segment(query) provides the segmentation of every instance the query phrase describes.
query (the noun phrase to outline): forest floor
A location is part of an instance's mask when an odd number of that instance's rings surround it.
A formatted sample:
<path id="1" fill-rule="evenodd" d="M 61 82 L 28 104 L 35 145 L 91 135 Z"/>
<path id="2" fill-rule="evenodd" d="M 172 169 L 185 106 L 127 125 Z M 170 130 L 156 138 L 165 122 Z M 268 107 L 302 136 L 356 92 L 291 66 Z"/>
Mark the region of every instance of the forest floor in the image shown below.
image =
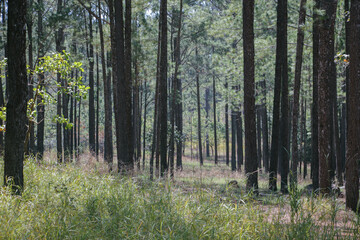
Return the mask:
<path id="1" fill-rule="evenodd" d="M 175 180 L 166 179 L 149 181 L 148 172 L 139 171 L 132 176 L 122 177 L 115 173 L 108 174 L 106 165 L 88 154 L 81 155 L 79 163 L 73 164 L 61 165 L 54 163 L 54 154 L 48 154 L 40 165 L 33 158 L 25 162 L 25 188 L 21 197 L 11 195 L 8 188 L 0 188 L 0 239 L 179 239 L 360 239 L 360 217 L 345 209 L 344 198 L 336 196 L 323 197 L 310 194 L 304 187 L 310 183 L 308 179 L 299 181 L 299 190 L 291 192 L 287 195 L 269 192 L 267 188 L 267 174 L 259 172 L 259 196 L 245 191 L 246 176 L 242 173 L 234 172 L 222 162 L 216 166 L 212 161 L 206 159 L 202 168 L 196 159 L 184 158 L 182 171 L 175 172 Z M 235 179 L 238 184 L 228 184 Z M 1 168 L 4 163 L 0 160 Z"/>

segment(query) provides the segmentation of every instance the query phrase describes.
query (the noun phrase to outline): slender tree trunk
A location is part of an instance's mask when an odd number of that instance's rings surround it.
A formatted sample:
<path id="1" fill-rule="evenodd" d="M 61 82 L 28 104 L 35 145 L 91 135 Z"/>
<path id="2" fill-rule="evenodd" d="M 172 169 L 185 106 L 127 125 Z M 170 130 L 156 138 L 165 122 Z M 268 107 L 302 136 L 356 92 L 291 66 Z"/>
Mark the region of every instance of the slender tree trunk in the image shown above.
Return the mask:
<path id="1" fill-rule="evenodd" d="M 228 99 L 229 101 L 228 92 L 228 84 L 226 81 L 225 86 L 226 92 L 225 115 L 225 136 L 226 154 L 226 165 L 229 166 L 229 112 Z"/>
<path id="2" fill-rule="evenodd" d="M 88 58 L 89 62 L 89 88 L 90 86 L 89 93 L 89 113 L 88 117 L 89 127 L 89 149 L 91 154 L 94 154 L 96 146 L 95 145 L 95 107 L 94 100 L 95 96 L 94 75 L 94 57 L 93 36 L 93 31 L 92 22 L 93 20 L 91 15 L 89 11 L 89 54 Z"/>
<path id="3" fill-rule="evenodd" d="M 196 70 L 196 80 L 197 98 L 197 106 L 198 124 L 198 151 L 200 162 L 200 166 L 204 165 L 203 164 L 202 146 L 201 131 L 201 116 L 200 97 L 200 88 L 199 77 L 199 73 L 200 69 L 198 67 Z M 197 46 L 195 51 L 196 53 L 196 59 L 198 59 L 198 49 Z"/>
<path id="4" fill-rule="evenodd" d="M 319 112 L 319 97 L 318 88 L 319 84 L 318 80 L 319 58 L 319 17 L 317 13 L 319 6 L 319 0 L 315 0 L 315 5 L 313 10 L 314 14 L 313 27 L 313 90 L 312 117 L 311 115 L 312 121 L 312 164 L 311 162 L 312 181 L 313 189 L 316 190 L 319 188 L 319 151 L 318 153 L 319 143 L 318 128 L 319 122 L 318 118 Z"/>
<path id="5" fill-rule="evenodd" d="M 267 92 L 266 85 L 266 81 L 264 78 L 260 83 L 262 94 L 263 96 L 261 106 L 262 130 L 263 154 L 263 164 L 265 169 L 265 173 L 269 171 L 269 151 L 268 132 L 268 119 L 267 115 L 266 98 L 266 90 Z"/>
<path id="6" fill-rule="evenodd" d="M 254 60 L 255 53 L 254 46 L 254 0 L 250 0 L 246 1 L 243 1 L 243 37 L 244 41 L 243 45 L 244 57 L 244 107 L 245 129 L 245 172 L 247 176 L 246 189 L 248 190 L 253 189 L 257 192 L 258 186 L 258 173 L 256 143 L 256 139 L 255 94 L 255 83 Z"/>
<path id="7" fill-rule="evenodd" d="M 144 108 L 143 126 L 143 156 L 142 154 L 143 160 L 142 158 L 143 166 L 143 171 L 145 170 L 145 166 L 146 148 L 146 132 L 147 114 L 147 104 L 148 106 L 147 99 L 147 92 L 148 94 L 147 87 L 147 82 L 148 81 L 144 80 L 144 102 L 143 100 Z"/>
<path id="8" fill-rule="evenodd" d="M 210 103 L 210 90 L 211 89 L 207 88 L 205 90 L 205 102 L 206 120 L 206 157 L 210 157 L 210 151 L 209 134 L 208 130 L 209 124 L 209 119 Z"/>
<path id="9" fill-rule="evenodd" d="M 58 122 L 56 124 L 56 129 L 57 153 L 57 160 L 59 163 L 63 162 L 63 158 L 62 153 L 63 149 L 62 140 L 62 124 Z M 56 52 L 61 53 L 63 49 L 64 35 L 64 30 L 62 26 L 60 25 L 59 29 L 57 30 L 56 37 Z M 57 106 L 57 114 L 59 117 L 62 116 L 62 104 L 61 89 L 62 88 L 58 87 Z M 61 15 L 63 7 L 63 2 L 62 0 L 58 0 L 57 3 L 57 14 Z M 58 84 L 63 86 L 62 79 L 61 81 L 60 73 L 58 73 L 57 76 L 57 80 Z"/>
<path id="10" fill-rule="evenodd" d="M 104 159 L 107 164 L 108 162 L 109 168 L 110 166 L 110 171 L 112 170 L 113 156 L 112 135 L 111 102 L 111 84 L 112 83 L 108 82 L 106 68 L 106 63 L 104 45 L 104 39 L 103 34 L 102 21 L 98 21 L 99 26 L 100 42 L 101 52 L 102 70 L 104 89 L 104 98 L 105 120 L 105 129 L 104 134 L 105 132 L 104 153 Z M 98 10 L 100 13 L 100 0 L 98 0 Z"/>
<path id="11" fill-rule="evenodd" d="M 360 62 L 360 47 L 358 43 L 360 38 L 360 0 L 352 0 L 351 3 L 350 30 L 351 28 L 349 41 L 350 45 L 350 56 L 351 60 L 350 62 L 349 77 L 347 109 L 348 116 L 347 121 L 347 137 L 346 182 L 345 186 L 346 192 L 346 207 L 354 211 L 359 212 L 359 180 L 358 165 L 360 149 L 359 150 L 360 140 L 359 138 L 360 134 L 359 120 L 360 121 L 359 103 L 360 96 L 359 92 Z"/>
<path id="12" fill-rule="evenodd" d="M 37 100 L 37 124 L 38 122 L 37 129 L 37 156 L 39 160 L 42 160 L 44 152 L 44 140 L 45 118 L 45 107 L 42 103 L 43 98 L 40 95 Z M 43 7 L 43 0 L 38 0 L 38 4 L 39 8 L 38 12 L 38 58 L 40 58 L 44 56 L 44 47 L 43 43 L 44 41 L 43 24 L 43 13 L 42 15 Z M 39 74 L 39 81 L 42 83 L 44 82 L 44 76 L 43 74 Z M 44 84 L 40 84 L 40 87 L 43 88 Z"/>
<path id="13" fill-rule="evenodd" d="M 232 171 L 236 171 L 236 112 L 232 110 L 231 113 L 231 169 Z"/>
<path id="14" fill-rule="evenodd" d="M 32 17 L 33 0 L 28 0 L 27 22 L 28 44 L 28 64 L 31 70 L 33 70 L 34 66 L 33 59 L 33 36 L 32 38 L 33 28 L 32 29 L 33 24 Z M 34 128 L 34 124 L 31 120 L 29 123 L 30 132 L 29 143 L 27 147 L 26 152 L 27 155 L 36 153 L 35 152 L 35 143 Z M 28 100 L 32 99 L 33 97 L 33 77 L 34 77 L 30 71 L 28 81 L 28 94 L 29 92 Z M 3 94 L 2 83 L 0 80 L 0 107 L 4 107 L 4 101 Z M 1 131 L 0 136 L 0 152 L 2 152 L 3 148 L 3 134 Z M 2 125 L 4 121 L 0 120 L 0 125 Z"/>
<path id="15" fill-rule="evenodd" d="M 273 104 L 273 123 L 272 128 L 271 151 L 270 162 L 269 185 L 269 189 L 273 191 L 277 191 L 277 179 L 279 151 L 280 137 L 280 99 L 282 86 L 283 76 L 283 61 L 284 63 L 283 54 L 283 48 L 286 47 L 286 42 L 284 36 L 284 29 L 286 29 L 284 17 L 284 7 L 286 10 L 286 0 L 279 0 L 277 8 L 277 31 L 276 54 L 275 79 L 274 97 Z"/>
<path id="16" fill-rule="evenodd" d="M 261 148 L 261 131 L 262 133 L 261 124 L 261 120 L 262 122 L 260 111 L 261 113 L 261 106 L 259 105 L 257 105 L 255 106 L 256 110 L 256 122 L 257 146 L 257 154 L 258 164 L 258 168 L 260 171 L 262 167 L 261 166 L 262 153 Z"/>
<path id="17" fill-rule="evenodd" d="M 26 23 L 26 14 L 27 10 L 26 1 L 13 0 L 8 2 L 8 26 L 7 30 L 8 56 L 8 68 L 9 88 L 8 90 L 9 96 L 7 104 L 7 111 L 6 115 L 7 119 L 5 142 L 4 171 L 4 181 L 5 185 L 11 184 L 15 194 L 21 194 L 24 184 L 23 168 L 24 154 L 24 142 L 27 129 L 26 130 L 27 116 L 27 105 L 28 91 L 26 67 L 26 30 L 24 27 Z"/>
<path id="18" fill-rule="evenodd" d="M 162 176 L 166 175 L 168 170 L 167 159 L 167 0 L 161 0 L 160 5 L 160 19 L 161 27 L 160 50 L 160 67 L 159 71 L 160 75 L 159 90 L 159 117 L 160 129 L 159 127 L 160 135 L 159 133 L 160 141 L 160 157 L 161 167 L 160 172 Z"/>
<path id="19" fill-rule="evenodd" d="M 213 72 L 213 104 L 214 114 L 213 112 L 214 120 L 214 139 L 215 157 L 215 164 L 218 164 L 218 154 L 217 137 L 217 130 L 216 107 L 216 91 L 215 76 Z M 239 167 L 241 166 L 239 165 L 238 165 Z"/>
<path id="20" fill-rule="evenodd" d="M 237 131 L 236 136 L 237 134 L 237 170 L 240 171 L 241 171 L 241 165 L 243 165 L 243 139 L 242 118 L 242 114 L 241 107 L 240 105 L 239 110 L 237 113 L 236 121 Z"/>
<path id="21" fill-rule="evenodd" d="M 292 187 L 297 185 L 297 179 L 298 153 L 298 130 L 299 108 L 299 104 L 301 81 L 301 75 L 303 58 L 304 32 L 303 27 L 305 23 L 306 17 L 306 0 L 300 0 L 300 9 L 298 25 L 296 56 L 295 76 L 294 85 L 294 96 L 293 98 L 294 102 L 292 116 L 292 120 L 293 124 L 292 129 L 292 164 L 290 178 L 290 182 Z"/>
<path id="22" fill-rule="evenodd" d="M 99 67 L 99 56 L 97 52 L 96 55 L 96 73 L 97 71 L 96 78 L 96 135 L 95 148 L 96 158 L 98 162 L 99 160 L 99 108 L 100 90 L 100 86 Z"/>

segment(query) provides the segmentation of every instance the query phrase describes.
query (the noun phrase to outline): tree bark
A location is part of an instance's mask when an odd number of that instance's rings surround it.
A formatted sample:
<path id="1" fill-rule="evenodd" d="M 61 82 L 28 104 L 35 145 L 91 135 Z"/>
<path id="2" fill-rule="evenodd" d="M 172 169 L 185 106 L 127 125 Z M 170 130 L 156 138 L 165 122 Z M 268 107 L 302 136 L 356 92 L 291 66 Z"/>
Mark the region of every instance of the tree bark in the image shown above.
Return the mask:
<path id="1" fill-rule="evenodd" d="M 292 128 L 292 164 L 290 178 L 290 183 L 292 187 L 297 185 L 297 178 L 298 156 L 299 156 L 298 151 L 298 132 L 299 108 L 299 104 L 301 81 L 301 77 L 303 57 L 304 33 L 303 27 L 305 23 L 306 17 L 306 0 L 300 0 L 300 8 L 298 26 L 296 56 L 295 76 L 294 83 L 294 95 L 293 99 L 294 103 L 293 107 L 292 120 L 293 123 Z"/>
<path id="2" fill-rule="evenodd" d="M 244 41 L 243 45 L 244 57 L 244 105 L 245 127 L 245 172 L 247 176 L 246 188 L 248 191 L 252 189 L 257 193 L 258 187 L 258 169 L 256 141 L 255 96 L 255 87 L 254 58 L 255 54 L 254 45 L 254 0 L 249 0 L 247 1 L 243 1 L 243 37 Z"/>
<path id="3" fill-rule="evenodd" d="M 360 140 L 360 127 L 359 123 L 360 119 L 359 105 L 360 93 L 359 95 L 360 59 L 360 47 L 358 43 L 360 38 L 360 0 L 351 0 L 350 19 L 350 37 L 349 41 L 350 45 L 350 58 L 349 81 L 347 99 L 347 111 L 348 115 L 347 120 L 347 137 L 346 182 L 345 186 L 346 192 L 346 207 L 356 212 L 359 212 L 359 180 L 358 165 L 360 149 L 359 150 Z"/>
<path id="4" fill-rule="evenodd" d="M 15 194 L 21 194 L 24 184 L 23 168 L 24 154 L 24 142 L 27 129 L 26 130 L 27 116 L 27 105 L 28 91 L 26 65 L 26 14 L 27 8 L 26 1 L 16 0 L 8 1 L 8 28 L 7 30 L 8 66 L 9 89 L 8 90 L 9 96 L 7 104 L 7 111 L 6 115 L 7 119 L 5 142 L 4 171 L 4 181 L 5 185 L 11 184 Z"/>
<path id="5" fill-rule="evenodd" d="M 89 64 L 89 88 L 90 86 L 89 93 L 89 113 L 88 117 L 89 127 L 89 149 L 91 154 L 94 154 L 96 149 L 95 142 L 95 105 L 94 100 L 95 96 L 94 75 L 94 57 L 93 36 L 93 31 L 92 22 L 93 20 L 91 15 L 89 12 L 89 54 L 88 58 Z"/>
<path id="6" fill-rule="evenodd" d="M 328 1 L 322 0 L 320 3 L 320 9 L 324 11 L 326 17 L 321 18 L 319 28 L 319 67 L 318 78 L 319 84 L 318 89 L 319 97 L 319 101 L 318 105 L 319 109 L 319 124 L 318 128 L 319 134 L 319 185 L 321 193 L 329 193 L 331 189 L 331 184 L 329 172 L 331 157 L 331 121 L 331 109 L 330 82 L 332 72 L 333 54 L 332 56 L 334 45 L 334 28 L 337 0 Z"/>
<path id="7" fill-rule="evenodd" d="M 213 73 L 213 104 L 214 114 L 213 112 L 214 118 L 214 139 L 215 157 L 215 164 L 218 164 L 218 154 L 217 137 L 217 121 L 216 116 L 217 118 L 216 111 L 216 90 L 215 77 Z"/>

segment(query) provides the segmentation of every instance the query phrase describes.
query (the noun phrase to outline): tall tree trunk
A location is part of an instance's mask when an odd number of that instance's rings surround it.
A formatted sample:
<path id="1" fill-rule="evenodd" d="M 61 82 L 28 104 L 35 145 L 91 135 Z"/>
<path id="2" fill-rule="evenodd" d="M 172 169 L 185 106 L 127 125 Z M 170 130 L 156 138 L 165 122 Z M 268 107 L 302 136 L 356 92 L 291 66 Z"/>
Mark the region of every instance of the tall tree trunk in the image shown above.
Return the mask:
<path id="1" fill-rule="evenodd" d="M 104 93 L 104 98 L 105 120 L 105 129 L 104 134 L 105 132 L 104 143 L 104 159 L 107 164 L 108 162 L 109 168 L 110 166 L 110 171 L 112 170 L 113 156 L 112 135 L 111 102 L 111 83 L 108 82 L 106 68 L 106 63 L 104 45 L 104 41 L 102 23 L 101 19 L 98 23 L 99 25 L 100 45 L 101 51 L 102 73 L 103 77 Z M 98 8 L 99 14 L 101 10 L 100 0 L 98 0 Z"/>
<path id="2" fill-rule="evenodd" d="M 57 160 L 59 163 L 63 162 L 62 153 L 63 148 L 62 141 L 62 124 L 58 122 L 56 123 L 56 127 L 57 155 Z M 62 26 L 62 24 L 60 24 L 56 34 L 56 52 L 61 53 L 63 49 L 64 35 L 64 30 Z M 58 87 L 57 106 L 57 114 L 60 118 L 62 115 L 62 106 L 61 89 L 62 88 Z M 62 0 L 58 0 L 57 3 L 57 14 L 60 15 L 62 14 L 63 5 L 63 1 Z M 57 76 L 57 81 L 59 85 L 63 86 L 62 79 L 61 81 L 60 73 L 58 73 Z"/>
<path id="3" fill-rule="evenodd" d="M 286 193 L 288 192 L 288 186 L 289 160 L 290 149 L 289 148 L 289 112 L 289 105 L 288 74 L 288 70 L 287 47 L 287 22 L 288 17 L 287 8 L 287 0 L 283 0 L 280 13 L 283 24 L 281 30 L 282 43 L 281 50 L 281 65 L 282 63 L 281 72 L 282 83 L 281 90 L 281 127 L 280 131 L 281 137 L 281 142 L 280 146 L 281 150 L 281 186 L 281 192 Z"/>
<path id="4" fill-rule="evenodd" d="M 177 36 L 175 40 L 176 44 L 174 52 L 175 54 L 175 77 L 177 85 L 176 99 L 175 103 L 176 105 L 175 124 L 177 132 L 179 137 L 176 141 L 176 147 L 177 155 L 176 166 L 178 170 L 182 170 L 182 163 L 183 141 L 183 116 L 182 93 L 182 82 L 180 78 L 179 79 L 180 72 L 179 67 L 180 69 L 181 61 L 181 53 L 180 49 L 181 45 L 181 34 L 182 16 L 183 2 L 184 1 L 180 0 L 180 6 L 178 24 L 178 29 Z"/>
<path id="5" fill-rule="evenodd" d="M 215 76 L 213 72 L 213 104 L 214 114 L 213 112 L 214 120 L 214 139 L 215 157 L 215 164 L 218 164 L 218 154 L 217 137 L 217 121 L 216 116 L 217 118 L 216 109 L 216 91 Z M 240 167 L 240 165 L 237 166 Z M 242 146 L 241 147 L 242 149 Z"/>
<path id="6" fill-rule="evenodd" d="M 294 95 L 293 99 L 294 103 L 293 107 L 292 118 L 293 125 L 292 126 L 292 164 L 290 178 L 291 187 L 297 185 L 297 179 L 298 153 L 298 130 L 299 108 L 300 89 L 301 83 L 301 75 L 303 58 L 304 32 L 303 27 L 305 23 L 306 17 L 306 0 L 300 0 L 300 8 L 298 26 L 296 56 L 295 76 L 294 83 Z"/>
<path id="7" fill-rule="evenodd" d="M 359 212 L 358 203 L 359 205 L 359 180 L 358 165 L 360 149 L 359 150 L 360 140 L 359 138 L 360 134 L 359 120 L 360 121 L 359 103 L 360 96 L 359 92 L 360 62 L 360 47 L 358 43 L 360 38 L 360 0 L 351 0 L 350 19 L 350 37 L 349 41 L 350 45 L 350 54 L 351 62 L 350 60 L 349 79 L 347 102 L 347 143 L 346 176 L 346 182 L 345 186 L 346 192 L 346 206 L 354 211 Z"/>
<path id="8" fill-rule="evenodd" d="M 147 104 L 148 106 L 147 97 L 147 92 L 148 94 L 147 86 L 147 82 L 148 81 L 144 80 L 144 85 L 143 89 L 144 93 L 144 99 L 143 103 L 144 107 L 143 127 L 143 153 L 142 157 L 143 167 L 143 171 L 145 170 L 145 166 L 146 148 L 146 132 L 147 114 Z"/>
<path id="9" fill-rule="evenodd" d="M 315 0 L 315 5 L 313 10 L 314 14 L 313 27 L 313 92 L 312 96 L 313 100 L 312 107 L 312 117 L 311 115 L 312 123 L 312 135 L 311 133 L 312 141 L 312 161 L 311 165 L 312 181 L 313 189 L 316 190 L 319 188 L 319 143 L 318 128 L 319 122 L 318 118 L 319 114 L 319 97 L 318 88 L 319 84 L 318 80 L 319 60 L 319 16 L 317 13 L 319 6 L 319 0 Z"/>
<path id="10" fill-rule="evenodd" d="M 37 100 L 37 123 L 38 121 L 37 130 L 37 156 L 39 160 L 42 160 L 44 152 L 44 140 L 45 118 L 45 107 L 42 103 L 43 98 L 40 95 Z M 43 0 L 38 0 L 38 4 L 39 8 L 37 14 L 38 12 L 38 21 L 37 19 L 38 27 L 38 58 L 40 58 L 44 56 L 44 48 L 43 41 L 44 43 L 43 22 Z M 43 81 L 44 83 L 44 74 L 39 74 L 39 82 L 41 82 L 40 87 L 43 88 L 44 86 Z"/>
<path id="11" fill-rule="evenodd" d="M 99 56 L 97 51 L 96 56 L 96 73 L 97 71 L 96 78 L 96 132 L 95 150 L 96 156 L 97 161 L 99 161 L 99 108 L 100 90 L 100 85 L 99 66 Z"/>
<path id="12" fill-rule="evenodd" d="M 255 53 L 254 46 L 254 0 L 250 0 L 246 1 L 243 1 L 243 37 L 244 41 L 243 45 L 244 57 L 244 107 L 245 129 L 245 172 L 247 176 L 246 189 L 248 190 L 253 189 L 257 192 L 258 186 L 258 173 L 256 143 L 256 139 L 255 94 L 255 83 L 254 60 Z"/>
<path id="13" fill-rule="evenodd" d="M 32 25 L 33 26 L 32 14 L 33 6 L 33 0 L 28 0 L 27 22 L 28 44 L 28 64 L 31 70 L 33 70 L 34 66 L 33 59 L 33 39 L 32 35 L 33 31 Z M 34 125 L 33 121 L 31 121 L 28 127 L 30 128 L 29 131 L 30 132 L 29 143 L 26 150 L 26 154 L 34 154 L 35 152 L 35 142 L 34 129 Z M 28 100 L 32 99 L 33 97 L 33 76 L 31 72 L 29 73 L 28 84 L 28 94 L 29 92 Z M 3 94 L 2 83 L 0 80 L 0 107 L 4 107 L 4 101 Z M 0 152 L 2 152 L 3 148 L 3 134 L 1 131 L 0 136 Z M 1 119 L 0 124 L 1 126 L 3 123 Z"/>
<path id="14" fill-rule="evenodd" d="M 5 140 L 4 174 L 4 181 L 5 185 L 11 184 L 14 193 L 21 194 L 24 184 L 23 170 L 24 152 L 24 142 L 26 133 L 28 88 L 26 66 L 26 31 L 25 27 L 26 21 L 26 14 L 27 10 L 26 1 L 13 0 L 8 2 L 8 27 L 7 31 L 8 63 L 8 68 L 9 88 L 8 90 L 9 96 L 7 104 L 7 114 L 6 112 L 7 122 Z"/>
<path id="15" fill-rule="evenodd" d="M 286 28 L 284 20 L 284 16 L 283 9 L 286 8 L 286 0 L 279 0 L 277 8 L 277 20 L 276 55 L 275 78 L 274 98 L 273 103 L 273 123 L 272 128 L 271 151 L 270 162 L 269 185 L 269 189 L 273 191 L 277 191 L 277 179 L 279 151 L 280 137 L 280 99 L 282 86 L 283 70 L 283 49 L 285 44 L 285 40 L 283 35 Z"/>
<path id="16" fill-rule="evenodd" d="M 94 57 L 93 36 L 93 31 L 92 22 L 93 20 L 91 15 L 89 11 L 89 53 L 88 57 L 89 63 L 89 88 L 90 86 L 89 93 L 89 113 L 88 117 L 89 127 L 89 149 L 91 154 L 94 154 L 96 146 L 95 145 L 95 105 L 94 100 L 95 96 L 94 75 Z"/>
<path id="17" fill-rule="evenodd" d="M 197 106 L 198 124 L 198 151 L 200 162 L 200 166 L 204 165 L 203 164 L 202 146 L 201 131 L 201 118 L 200 95 L 200 91 L 199 74 L 199 70 L 200 72 L 199 65 L 196 70 L 196 80 L 197 98 Z M 196 55 L 196 59 L 198 59 L 198 48 L 197 46 L 195 51 Z"/>
<path id="18" fill-rule="evenodd" d="M 167 0 L 161 0 L 160 5 L 160 16 L 159 23 L 161 24 L 160 53 L 160 63 L 159 74 L 160 78 L 159 87 L 159 120 L 160 126 L 159 130 L 160 144 L 159 148 L 160 152 L 160 160 L 161 166 L 160 172 L 162 176 L 166 175 L 168 170 L 167 161 Z"/>
<path id="19" fill-rule="evenodd" d="M 319 130 L 319 185 L 321 193 L 329 193 L 331 186 L 329 171 L 331 156 L 331 114 L 330 116 L 331 109 L 330 82 L 332 71 L 334 40 L 334 28 L 337 0 L 328 1 L 322 0 L 320 2 L 320 10 L 324 11 L 326 17 L 321 18 L 319 28 L 319 67 L 318 78 L 319 84 L 318 89 L 319 97 L 319 101 L 318 105 L 319 109 Z"/>

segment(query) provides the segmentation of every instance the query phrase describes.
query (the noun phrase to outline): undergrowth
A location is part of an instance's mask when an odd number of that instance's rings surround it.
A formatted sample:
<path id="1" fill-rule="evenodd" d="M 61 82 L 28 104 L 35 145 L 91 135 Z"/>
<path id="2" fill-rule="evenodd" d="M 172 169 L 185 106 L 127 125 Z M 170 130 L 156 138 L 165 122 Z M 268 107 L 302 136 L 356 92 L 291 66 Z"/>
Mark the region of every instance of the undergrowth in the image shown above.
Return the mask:
<path id="1" fill-rule="evenodd" d="M 150 182 L 147 177 L 122 177 L 112 174 L 100 174 L 95 171 L 85 171 L 77 165 L 38 164 L 30 158 L 25 164 L 25 186 L 22 196 L 11 195 L 9 188 L 2 187 L 0 191 L 0 239 L 331 239 L 335 238 L 348 239 L 356 239 L 360 237 L 358 219 L 352 215 L 343 221 L 348 225 L 340 227 L 335 223 L 339 209 L 335 199 L 325 199 L 314 197 L 301 198 L 297 191 L 287 196 L 269 195 L 261 197 L 249 194 L 225 186 L 216 189 L 203 186 L 196 182 L 186 186 L 166 180 Z"/>

